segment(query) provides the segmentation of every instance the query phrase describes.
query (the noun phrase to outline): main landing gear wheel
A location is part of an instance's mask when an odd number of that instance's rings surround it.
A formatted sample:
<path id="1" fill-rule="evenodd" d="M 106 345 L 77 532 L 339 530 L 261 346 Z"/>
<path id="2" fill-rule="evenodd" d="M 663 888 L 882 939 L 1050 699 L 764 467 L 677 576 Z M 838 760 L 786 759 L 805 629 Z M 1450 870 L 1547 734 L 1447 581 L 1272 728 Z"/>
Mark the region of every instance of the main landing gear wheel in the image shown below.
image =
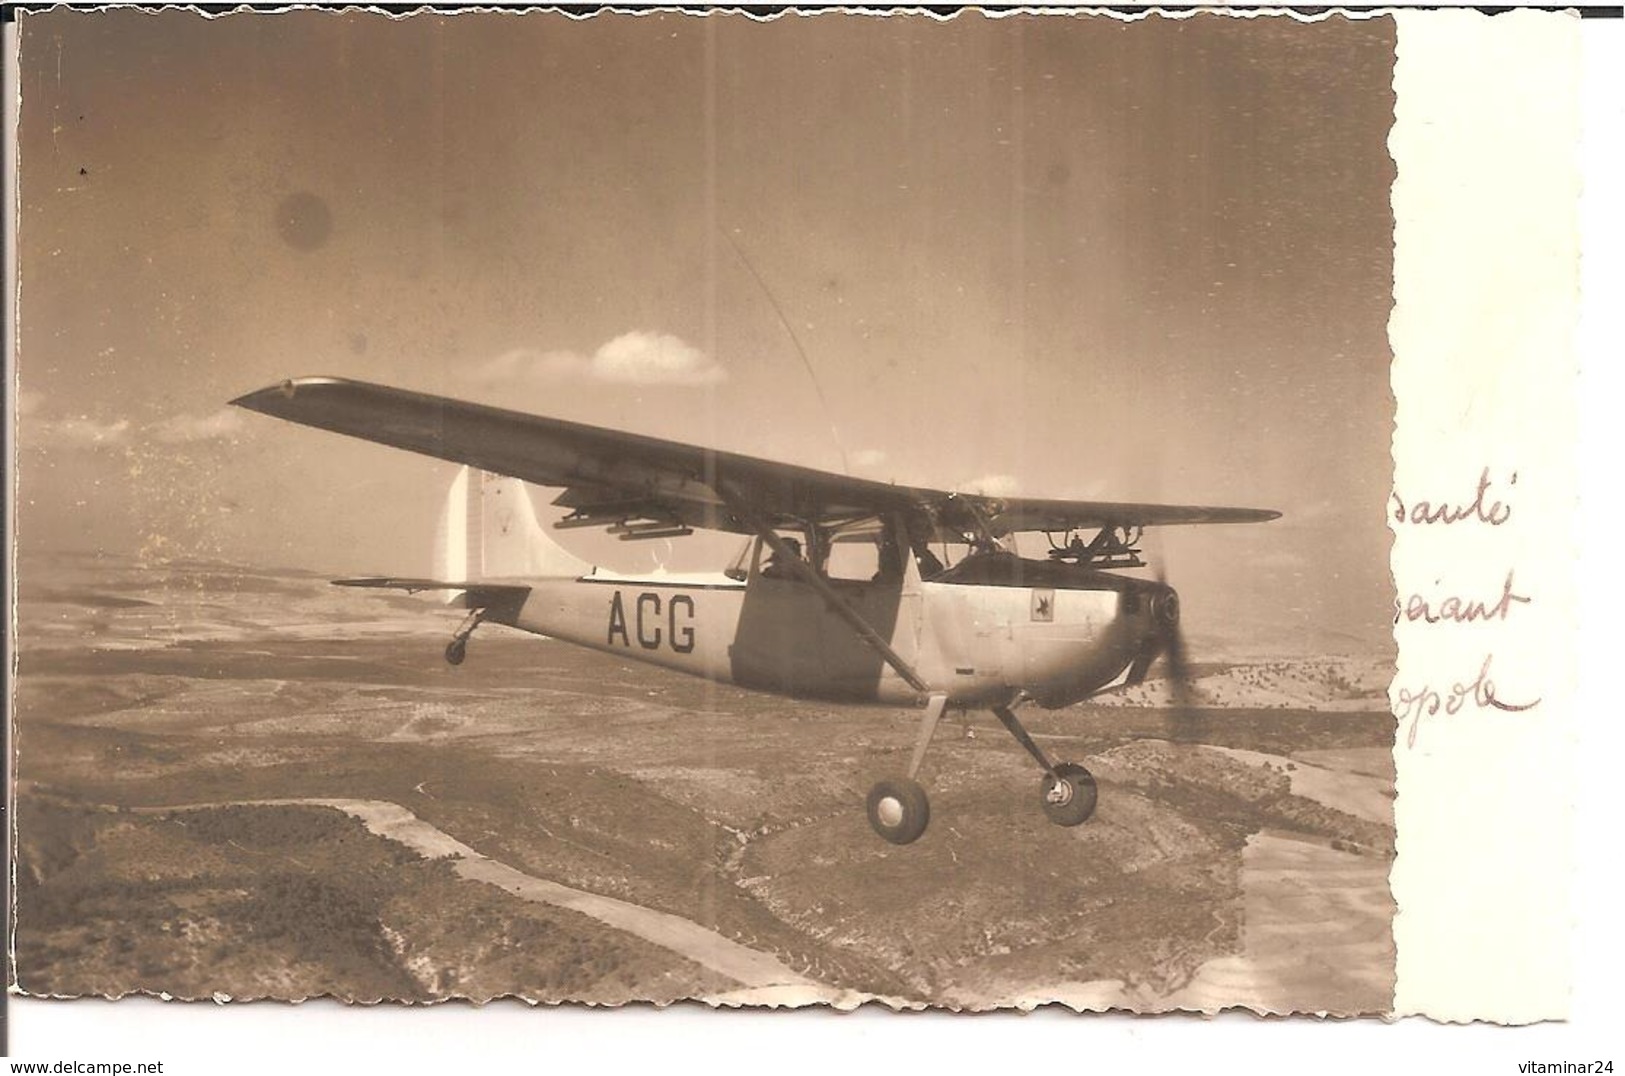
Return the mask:
<path id="1" fill-rule="evenodd" d="M 1068 827 L 1080 825 L 1094 813 L 1098 796 L 1096 782 L 1089 770 L 1075 763 L 1061 763 L 1055 767 L 1053 773 L 1044 774 L 1041 787 L 1043 810 L 1050 821 L 1058 825 Z"/>
<path id="2" fill-rule="evenodd" d="M 890 778 L 879 782 L 870 791 L 867 801 L 867 813 L 872 828 L 884 839 L 893 844 L 906 845 L 918 839 L 928 826 L 930 814 L 928 798 L 923 788 L 914 780 L 907 778 Z"/>
<path id="3" fill-rule="evenodd" d="M 487 616 L 487 610 L 483 608 L 473 610 L 454 634 L 444 653 L 445 659 L 450 665 L 459 666 L 466 660 L 468 640 Z"/>

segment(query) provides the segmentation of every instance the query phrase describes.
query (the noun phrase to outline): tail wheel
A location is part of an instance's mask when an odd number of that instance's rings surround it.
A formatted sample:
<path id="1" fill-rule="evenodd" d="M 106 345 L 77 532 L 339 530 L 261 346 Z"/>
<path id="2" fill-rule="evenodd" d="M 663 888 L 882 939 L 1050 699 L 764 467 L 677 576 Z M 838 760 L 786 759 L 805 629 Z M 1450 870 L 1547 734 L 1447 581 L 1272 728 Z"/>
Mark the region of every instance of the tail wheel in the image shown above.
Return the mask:
<path id="1" fill-rule="evenodd" d="M 1043 811 L 1052 823 L 1068 827 L 1080 825 L 1093 815 L 1098 797 L 1096 782 L 1089 770 L 1075 763 L 1061 763 L 1050 773 L 1045 774 L 1041 786 Z"/>
<path id="2" fill-rule="evenodd" d="M 445 661 L 454 666 L 460 666 L 466 658 L 466 639 L 454 639 L 445 649 Z"/>
<path id="3" fill-rule="evenodd" d="M 867 813 L 872 828 L 884 839 L 893 844 L 906 845 L 918 839 L 928 826 L 930 814 L 928 798 L 923 788 L 910 778 L 890 778 L 877 783 L 868 794 Z"/>

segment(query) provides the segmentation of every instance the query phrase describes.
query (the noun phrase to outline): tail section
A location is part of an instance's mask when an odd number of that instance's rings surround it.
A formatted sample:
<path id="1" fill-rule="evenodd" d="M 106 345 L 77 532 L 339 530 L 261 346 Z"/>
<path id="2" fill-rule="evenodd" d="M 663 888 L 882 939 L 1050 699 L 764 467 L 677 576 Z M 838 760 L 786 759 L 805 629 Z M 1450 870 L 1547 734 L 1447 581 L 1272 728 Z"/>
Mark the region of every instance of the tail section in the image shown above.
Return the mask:
<path id="1" fill-rule="evenodd" d="M 558 546 L 538 520 L 527 487 L 522 481 L 464 467 L 451 485 L 443 512 L 436 552 L 436 569 L 442 578 L 468 580 L 578 576 L 589 572 L 592 566 Z"/>

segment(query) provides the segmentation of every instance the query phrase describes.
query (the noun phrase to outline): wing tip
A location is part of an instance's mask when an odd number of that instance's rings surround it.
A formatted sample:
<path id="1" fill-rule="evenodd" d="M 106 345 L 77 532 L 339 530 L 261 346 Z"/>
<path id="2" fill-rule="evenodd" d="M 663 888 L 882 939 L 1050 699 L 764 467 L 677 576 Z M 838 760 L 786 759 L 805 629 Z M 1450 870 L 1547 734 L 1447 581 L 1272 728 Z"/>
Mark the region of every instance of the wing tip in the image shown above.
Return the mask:
<path id="1" fill-rule="evenodd" d="M 1221 514 L 1218 518 L 1207 521 L 1216 523 L 1243 524 L 1241 525 L 1267 523 L 1281 518 L 1283 514 L 1280 510 L 1252 508 L 1226 508 L 1216 510 Z"/>
<path id="2" fill-rule="evenodd" d="M 313 387 L 352 384 L 349 379 L 326 375 L 311 375 L 285 379 L 275 384 L 252 391 L 228 401 L 229 405 L 262 412 L 269 412 L 278 400 L 291 400 L 302 390 Z"/>

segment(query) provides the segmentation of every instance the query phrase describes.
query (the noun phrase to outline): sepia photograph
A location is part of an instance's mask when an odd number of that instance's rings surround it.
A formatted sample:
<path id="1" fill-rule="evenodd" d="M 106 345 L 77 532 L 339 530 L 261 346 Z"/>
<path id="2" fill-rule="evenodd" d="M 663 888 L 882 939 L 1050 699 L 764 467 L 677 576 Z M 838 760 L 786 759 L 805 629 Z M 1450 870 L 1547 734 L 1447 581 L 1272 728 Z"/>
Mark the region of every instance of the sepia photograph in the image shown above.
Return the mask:
<path id="1" fill-rule="evenodd" d="M 12 989 L 28 997 L 627 1003 L 973 1011 L 1035 1008 L 1383 1016 L 1396 1010 L 1393 540 L 1394 18 L 1048 13 L 649 13 L 95 10 L 20 13 L 15 411 Z"/>

